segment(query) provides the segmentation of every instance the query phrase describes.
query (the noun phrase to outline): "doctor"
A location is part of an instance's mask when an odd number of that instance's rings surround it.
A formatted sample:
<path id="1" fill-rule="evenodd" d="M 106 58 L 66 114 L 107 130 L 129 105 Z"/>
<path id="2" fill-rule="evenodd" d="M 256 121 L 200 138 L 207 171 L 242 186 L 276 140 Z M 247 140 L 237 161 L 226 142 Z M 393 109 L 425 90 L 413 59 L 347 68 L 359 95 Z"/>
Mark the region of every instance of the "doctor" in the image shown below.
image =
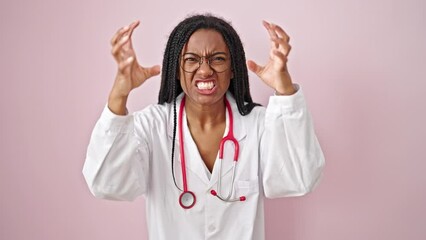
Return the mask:
<path id="1" fill-rule="evenodd" d="M 252 61 L 246 61 L 243 46 L 236 32 L 228 22 L 211 15 L 195 15 L 185 19 L 177 25 L 170 35 L 164 54 L 159 102 L 133 114 L 127 114 L 126 103 L 130 92 L 144 83 L 147 79 L 160 73 L 160 66 L 144 67 L 139 64 L 132 46 L 131 34 L 140 22 L 135 22 L 119 30 L 111 40 L 112 53 L 118 65 L 118 72 L 106 106 L 92 133 L 83 170 L 84 176 L 91 191 L 96 197 L 117 200 L 132 200 L 141 195 L 146 198 L 146 214 L 150 239 L 264 239 L 264 197 L 271 198 L 303 195 L 311 191 L 318 183 L 324 163 L 324 158 L 315 134 L 302 91 L 297 84 L 293 84 L 286 65 L 290 49 L 289 38 L 281 27 L 267 22 L 262 22 L 270 37 L 271 45 L 269 61 L 263 67 Z M 276 92 L 270 97 L 267 109 L 254 103 L 250 95 L 247 67 Z"/>

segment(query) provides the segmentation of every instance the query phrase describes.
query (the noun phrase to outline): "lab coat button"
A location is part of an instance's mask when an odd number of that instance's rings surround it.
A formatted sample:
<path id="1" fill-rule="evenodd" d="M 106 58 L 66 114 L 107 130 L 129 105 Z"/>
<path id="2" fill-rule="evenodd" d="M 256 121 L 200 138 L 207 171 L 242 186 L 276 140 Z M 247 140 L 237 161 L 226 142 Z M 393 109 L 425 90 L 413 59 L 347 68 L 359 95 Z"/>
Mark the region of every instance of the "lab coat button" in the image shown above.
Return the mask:
<path id="1" fill-rule="evenodd" d="M 214 225 L 210 225 L 208 229 L 210 232 L 216 231 L 214 230 L 216 229 Z"/>

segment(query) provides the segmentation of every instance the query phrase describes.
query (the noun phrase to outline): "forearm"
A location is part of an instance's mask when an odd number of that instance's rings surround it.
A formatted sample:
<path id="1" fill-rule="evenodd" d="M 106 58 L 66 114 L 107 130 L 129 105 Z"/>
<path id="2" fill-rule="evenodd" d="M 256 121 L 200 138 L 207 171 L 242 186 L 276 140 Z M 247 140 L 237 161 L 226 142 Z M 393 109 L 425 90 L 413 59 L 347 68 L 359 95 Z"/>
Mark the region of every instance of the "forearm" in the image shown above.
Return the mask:
<path id="1" fill-rule="evenodd" d="M 301 92 L 297 92 L 295 96 L 285 97 L 271 97 L 265 117 L 265 129 L 261 139 L 262 157 L 263 181 L 266 196 L 271 198 L 278 197 L 303 195 L 311 191 L 318 182 L 321 174 L 324 163 L 324 157 L 313 128 L 313 124 L 305 103 Z"/>
<path id="2" fill-rule="evenodd" d="M 134 117 L 132 115 L 128 116 L 113 116 L 113 113 L 108 111 L 108 109 L 104 109 L 101 117 L 94 128 L 87 151 L 86 159 L 83 170 L 84 177 L 90 190 L 95 197 L 117 200 L 131 200 L 145 192 L 145 185 L 148 173 L 149 164 L 147 147 L 140 140 L 136 138 L 133 132 Z"/>

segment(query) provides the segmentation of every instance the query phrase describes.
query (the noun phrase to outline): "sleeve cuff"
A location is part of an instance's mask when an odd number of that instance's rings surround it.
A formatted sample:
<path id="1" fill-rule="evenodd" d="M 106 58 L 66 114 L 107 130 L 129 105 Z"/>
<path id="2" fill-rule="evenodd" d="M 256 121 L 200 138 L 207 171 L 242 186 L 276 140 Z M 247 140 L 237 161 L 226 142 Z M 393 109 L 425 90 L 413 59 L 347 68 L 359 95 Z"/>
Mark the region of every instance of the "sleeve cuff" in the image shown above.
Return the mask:
<path id="1" fill-rule="evenodd" d="M 298 84 L 294 83 L 293 86 L 295 88 L 296 92 L 291 95 L 281 95 L 277 94 L 277 91 L 274 92 L 274 96 L 291 96 L 296 94 L 300 88 L 300 86 Z"/>
<path id="2" fill-rule="evenodd" d="M 300 108 L 305 107 L 305 101 L 302 89 L 299 84 L 294 84 L 296 91 L 294 94 L 290 95 L 277 95 L 275 94 L 269 98 L 269 101 L 267 111 L 273 113 L 279 113 L 293 111 L 296 109 Z"/>
<path id="3" fill-rule="evenodd" d="M 129 121 L 132 122 L 133 116 L 134 115 L 129 115 L 127 109 L 126 110 L 126 115 L 118 115 L 114 113 L 109 109 L 107 104 L 106 104 L 103 110 L 100 118 L 99 121 L 102 125 L 108 131 L 116 132 L 121 131 L 128 131 L 128 129 L 123 129 L 123 126 L 128 125 Z"/>
<path id="4" fill-rule="evenodd" d="M 126 115 L 118 115 L 114 113 L 109 109 L 108 104 L 105 104 L 105 105 L 104 109 L 102 113 L 102 117 L 111 118 L 125 118 L 129 116 L 128 111 L 126 107 Z"/>

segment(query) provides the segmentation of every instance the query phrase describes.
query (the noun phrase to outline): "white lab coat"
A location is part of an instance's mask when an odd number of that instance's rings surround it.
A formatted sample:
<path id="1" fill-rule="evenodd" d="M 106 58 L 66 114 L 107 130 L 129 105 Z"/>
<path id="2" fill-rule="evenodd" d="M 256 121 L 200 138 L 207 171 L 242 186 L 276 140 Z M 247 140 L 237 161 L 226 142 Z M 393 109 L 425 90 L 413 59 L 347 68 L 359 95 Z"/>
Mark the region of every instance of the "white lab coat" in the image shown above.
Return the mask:
<path id="1" fill-rule="evenodd" d="M 235 186 L 231 197 L 246 196 L 246 201 L 229 203 L 220 200 L 209 193 L 213 189 L 217 190 L 218 175 L 222 174 L 222 192 L 225 196 L 230 189 L 232 172 L 233 144 L 226 144 L 222 170 L 219 174 L 218 159 L 210 175 L 186 126 L 183 131 L 188 189 L 196 194 L 196 203 L 192 209 L 183 209 L 179 204 L 178 200 L 181 193 L 174 184 L 171 171 L 171 151 L 173 131 L 173 104 L 147 106 L 144 110 L 125 116 L 116 116 L 106 106 L 92 133 L 83 170 L 84 176 L 91 191 L 96 197 L 117 200 L 132 200 L 142 194 L 146 200 L 146 213 L 150 240 L 161 240 L 236 239 L 241 240 L 252 239 L 259 240 L 264 239 L 264 220 L 263 197 L 272 198 L 303 195 L 311 191 L 318 182 L 324 163 L 324 157 L 314 131 L 312 121 L 300 88 L 293 96 L 271 96 L 267 108 L 256 106 L 248 116 L 241 116 L 232 95 L 228 93 L 227 97 L 231 105 L 234 118 L 234 134 L 240 145 L 240 152 L 235 177 Z M 177 184 L 182 188 L 182 176 L 179 153 L 179 135 L 177 129 L 174 167 Z M 177 100 L 178 111 L 183 94 Z M 228 131 L 228 112 L 225 135 Z M 183 125 L 187 126 L 185 114 Z"/>

